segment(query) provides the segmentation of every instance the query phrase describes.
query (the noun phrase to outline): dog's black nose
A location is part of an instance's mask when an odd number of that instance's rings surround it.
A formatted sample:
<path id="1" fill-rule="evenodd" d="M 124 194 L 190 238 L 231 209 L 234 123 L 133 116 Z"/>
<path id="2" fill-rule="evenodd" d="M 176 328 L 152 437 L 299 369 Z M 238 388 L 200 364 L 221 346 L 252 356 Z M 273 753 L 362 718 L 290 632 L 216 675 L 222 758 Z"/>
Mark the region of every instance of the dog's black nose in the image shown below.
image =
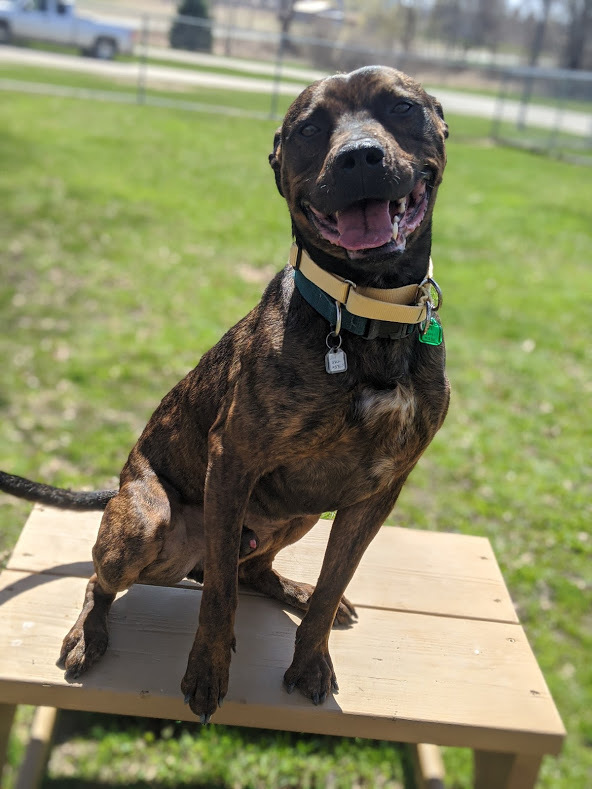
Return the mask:
<path id="1" fill-rule="evenodd" d="M 384 158 L 385 154 L 384 150 L 381 145 L 375 142 L 362 141 L 354 145 L 349 145 L 343 148 L 338 154 L 335 161 L 335 165 L 338 169 L 349 170 L 373 168 L 381 164 Z"/>

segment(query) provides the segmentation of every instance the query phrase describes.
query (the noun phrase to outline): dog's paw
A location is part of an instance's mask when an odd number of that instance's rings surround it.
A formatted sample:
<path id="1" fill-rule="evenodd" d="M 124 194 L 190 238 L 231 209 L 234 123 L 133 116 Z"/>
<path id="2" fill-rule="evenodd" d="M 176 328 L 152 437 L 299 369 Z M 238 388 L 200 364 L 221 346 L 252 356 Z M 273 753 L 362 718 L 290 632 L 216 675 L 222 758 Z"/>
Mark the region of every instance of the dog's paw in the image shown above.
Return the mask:
<path id="1" fill-rule="evenodd" d="M 65 671 L 66 680 L 75 680 L 97 662 L 107 649 L 108 643 L 108 635 L 106 629 L 84 629 L 79 626 L 74 626 L 64 639 L 57 665 Z"/>
<path id="2" fill-rule="evenodd" d="M 329 693 L 338 691 L 338 685 L 329 652 L 320 650 L 310 653 L 305 657 L 295 657 L 290 667 L 284 675 L 284 684 L 289 694 L 297 688 L 316 705 L 323 703 Z"/>
<path id="3" fill-rule="evenodd" d="M 335 617 L 333 626 L 348 626 L 353 624 L 358 617 L 354 606 L 347 598 L 342 597 Z"/>
<path id="4" fill-rule="evenodd" d="M 212 643 L 205 643 L 198 633 L 189 657 L 187 668 L 181 684 L 181 689 L 185 702 L 198 717 L 202 724 L 207 724 L 217 708 L 221 706 L 228 690 L 230 659 L 231 648 L 235 652 L 235 642 L 234 637 L 228 646 Z"/>

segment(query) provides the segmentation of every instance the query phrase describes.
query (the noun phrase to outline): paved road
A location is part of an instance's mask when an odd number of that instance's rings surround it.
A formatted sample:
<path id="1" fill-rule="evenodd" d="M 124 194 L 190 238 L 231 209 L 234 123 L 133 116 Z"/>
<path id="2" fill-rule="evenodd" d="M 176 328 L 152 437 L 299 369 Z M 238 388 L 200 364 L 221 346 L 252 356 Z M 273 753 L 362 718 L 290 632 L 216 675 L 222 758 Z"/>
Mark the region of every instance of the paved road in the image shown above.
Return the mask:
<path id="1" fill-rule="evenodd" d="M 83 57 L 2 46 L 0 50 L 0 65 L 9 63 L 72 71 L 91 74 L 132 84 L 138 81 L 138 64 L 133 62 L 110 61 L 106 62 Z M 153 88 L 172 87 L 203 87 L 219 89 L 230 89 L 248 92 L 271 93 L 273 89 L 273 79 L 224 75 L 195 70 L 156 65 L 150 65 L 146 70 L 146 84 Z M 296 95 L 306 86 L 307 82 L 300 84 L 283 82 L 279 86 L 279 92 L 283 95 Z"/>
<path id="2" fill-rule="evenodd" d="M 274 65 L 163 49 L 151 48 L 148 53 L 150 57 L 171 60 L 171 66 L 151 65 L 146 70 L 146 84 L 155 88 L 204 87 L 262 93 L 271 93 L 274 89 Z M 0 49 L 0 79 L 2 64 L 32 65 L 92 74 L 132 84 L 136 84 L 138 77 L 138 64 L 127 62 L 104 62 L 76 56 L 44 52 L 2 45 Z M 493 118 L 497 108 L 497 98 L 437 88 L 436 92 L 447 113 Z M 592 114 L 564 109 L 561 116 L 561 130 L 585 137 L 592 137 Z M 322 76 L 322 72 L 285 68 L 282 73 L 293 80 L 302 77 L 302 82 L 281 82 L 276 88 L 281 95 L 295 96 L 311 81 Z M 548 129 L 556 128 L 558 121 L 557 111 L 553 108 L 541 105 L 531 104 L 528 108 L 526 124 Z M 244 72 L 244 76 L 236 76 L 175 67 L 174 62 L 218 68 L 223 67 Z M 505 100 L 503 119 L 514 123 L 520 115 L 520 103 L 513 100 Z"/>
<path id="3" fill-rule="evenodd" d="M 542 105 L 529 104 L 525 121 L 527 125 L 548 129 L 555 129 L 560 119 L 560 127 L 562 131 L 581 136 L 592 138 L 592 114 L 563 109 L 559 119 L 556 108 Z M 457 114 L 493 118 L 497 111 L 498 99 L 479 95 L 445 90 L 438 88 L 436 92 L 446 111 Z M 503 120 L 510 122 L 516 122 L 521 115 L 521 105 L 518 101 L 506 99 L 503 104 Z"/>

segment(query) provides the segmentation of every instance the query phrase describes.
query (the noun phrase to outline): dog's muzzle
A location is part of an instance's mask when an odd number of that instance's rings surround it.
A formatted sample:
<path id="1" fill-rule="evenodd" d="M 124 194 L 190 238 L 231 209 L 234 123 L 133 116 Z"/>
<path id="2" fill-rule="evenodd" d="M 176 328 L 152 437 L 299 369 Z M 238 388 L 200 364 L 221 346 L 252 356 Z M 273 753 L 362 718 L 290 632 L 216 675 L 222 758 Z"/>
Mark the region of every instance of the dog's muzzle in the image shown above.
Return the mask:
<path id="1" fill-rule="evenodd" d="M 409 235 L 418 228 L 425 217 L 428 205 L 430 188 L 427 182 L 421 179 L 409 194 L 395 200 L 381 199 L 363 199 L 331 214 L 325 214 L 309 203 L 305 203 L 304 207 L 313 226 L 324 239 L 347 250 L 355 257 L 357 253 L 385 247 L 384 252 L 404 252 Z"/>

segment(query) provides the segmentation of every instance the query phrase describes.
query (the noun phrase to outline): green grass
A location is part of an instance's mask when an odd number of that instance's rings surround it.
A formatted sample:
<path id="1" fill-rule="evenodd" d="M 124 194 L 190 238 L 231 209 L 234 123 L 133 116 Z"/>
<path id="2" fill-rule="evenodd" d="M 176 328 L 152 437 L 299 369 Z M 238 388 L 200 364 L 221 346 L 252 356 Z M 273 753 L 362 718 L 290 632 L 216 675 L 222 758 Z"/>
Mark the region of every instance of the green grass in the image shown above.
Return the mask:
<path id="1" fill-rule="evenodd" d="M 167 57 L 165 48 L 161 56 L 144 58 L 142 54 L 142 46 L 138 45 L 133 55 L 120 55 L 115 59 L 119 62 L 144 62 L 148 65 L 164 66 L 228 76 L 247 77 L 266 80 L 273 77 L 275 64 L 274 60 L 268 61 L 271 74 L 252 72 L 236 67 L 225 67 L 218 65 L 209 65 L 203 62 L 193 62 L 176 59 L 174 55 L 184 50 L 171 49 L 172 58 Z M 533 83 L 530 100 L 532 104 L 590 113 L 590 102 L 583 99 L 573 99 L 565 94 L 565 86 L 556 85 L 556 95 L 549 95 L 545 88 L 549 87 L 546 80 L 541 77 Z M 467 94 L 499 98 L 501 86 L 500 77 L 497 82 L 487 86 L 480 84 L 476 86 L 458 85 L 452 80 L 448 83 L 433 83 L 426 87 L 437 95 L 438 90 L 452 90 Z M 28 49 L 61 54 L 80 55 L 78 48 L 46 42 L 22 41 L 18 45 Z M 522 101 L 524 94 L 524 83 L 517 79 L 503 86 L 503 100 Z M 282 82 L 300 85 L 309 81 L 306 76 L 299 77 L 282 73 Z M 301 62 L 283 61 L 286 68 L 307 70 Z M 567 92 L 573 87 L 567 84 Z"/>
<path id="2" fill-rule="evenodd" d="M 149 67 L 147 72 L 146 87 L 140 87 L 136 76 L 116 80 L 63 70 L 8 64 L 2 64 L 0 68 L 0 78 L 41 83 L 80 90 L 101 91 L 107 94 L 118 94 L 114 100 L 142 103 L 164 103 L 168 106 L 184 101 L 184 109 L 222 111 L 226 109 L 256 116 L 274 117 L 283 115 L 292 99 L 288 96 L 277 96 L 277 105 L 271 94 L 244 92 L 201 87 L 180 86 L 174 91 L 150 87 L 152 78 Z M 476 119 L 477 126 L 468 123 L 466 134 L 486 137 L 492 134 L 502 143 L 540 153 L 546 152 L 557 158 L 589 166 L 592 162 L 592 154 L 589 142 L 585 138 L 562 131 L 558 132 L 529 125 L 520 131 L 515 124 L 506 122 L 495 124 L 490 119 Z M 199 66 L 199 70 L 226 75 L 245 75 L 238 70 Z M 193 69 L 193 65 L 180 63 L 179 67 Z M 176 65 L 170 61 L 159 60 L 159 64 Z M 438 89 L 429 87 L 437 95 Z"/>
<path id="3" fill-rule="evenodd" d="M 256 302 L 268 276 L 288 258 L 290 223 L 267 162 L 276 123 L 142 107 L 3 93 L 0 142 L 1 330 L 0 467 L 64 486 L 111 486 L 141 428 L 158 401 L 216 339 Z M 590 440 L 590 351 L 586 315 L 592 245 L 588 186 L 578 168 L 523 152 L 494 148 L 483 139 L 489 122 L 450 117 L 449 164 L 436 212 L 433 257 L 445 300 L 442 312 L 454 395 L 448 420 L 407 484 L 391 522 L 401 525 L 485 535 L 491 539 L 531 642 L 570 734 L 561 758 L 544 760 L 542 788 L 587 789 L 592 774 L 592 650 Z M 219 727 L 207 729 L 96 717 L 86 726 L 68 713 L 44 787 L 113 785 L 238 787 L 281 786 L 395 786 L 404 779 L 404 766 L 392 746 Z M 28 508 L 4 497 L 0 514 L 0 551 L 11 550 Z M 461 788 L 471 785 L 467 752 L 446 749 L 450 786 Z M 13 764 L 23 749 L 19 738 L 10 746 Z"/>
<path id="4" fill-rule="evenodd" d="M 223 789 L 227 787 L 251 787 L 255 789 L 269 789 L 273 787 L 319 787 L 332 786 L 336 789 L 350 789 L 354 785 L 366 788 L 400 789 L 411 765 L 402 747 L 390 743 L 342 738 L 309 736 L 273 731 L 211 726 L 203 728 L 187 724 L 155 721 L 148 723 L 139 719 L 79 714 L 64 722 L 59 731 L 56 753 L 49 772 L 61 772 L 63 776 L 46 779 L 44 789 L 65 789 L 72 786 L 70 775 L 76 775 L 76 786 L 94 786 L 99 766 L 102 785 L 140 789 L 183 786 Z M 86 740 L 96 742 L 95 751 L 90 757 L 73 750 L 69 753 L 60 745 L 64 742 L 81 744 Z"/>
<path id="5" fill-rule="evenodd" d="M 138 86 L 135 80 L 99 78 L 93 75 L 57 69 L 45 69 L 36 67 L 7 64 L 1 64 L 0 69 L 0 78 L 87 90 L 101 91 L 111 93 L 123 93 L 138 97 Z M 271 105 L 271 94 L 242 92 L 234 90 L 221 90 L 203 87 L 181 86 L 175 91 L 148 88 L 144 92 L 146 96 L 169 101 L 192 102 L 222 108 L 229 108 L 257 115 L 270 113 Z M 278 100 L 278 113 L 283 115 L 293 98 L 279 95 Z M 294 97 L 299 92 L 295 88 Z"/>

